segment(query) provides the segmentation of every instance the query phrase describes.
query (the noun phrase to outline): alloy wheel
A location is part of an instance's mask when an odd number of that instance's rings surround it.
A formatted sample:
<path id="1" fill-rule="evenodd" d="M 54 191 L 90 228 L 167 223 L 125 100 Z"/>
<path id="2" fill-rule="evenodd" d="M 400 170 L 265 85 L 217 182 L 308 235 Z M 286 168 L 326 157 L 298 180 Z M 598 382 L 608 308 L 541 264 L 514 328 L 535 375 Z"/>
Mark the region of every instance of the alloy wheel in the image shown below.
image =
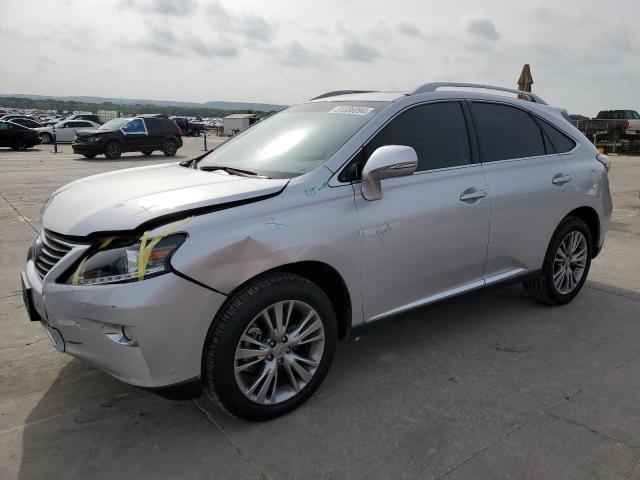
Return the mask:
<path id="1" fill-rule="evenodd" d="M 558 292 L 565 295 L 571 293 L 580 282 L 584 274 L 587 263 L 588 250 L 585 236 L 579 231 L 572 231 L 566 235 L 559 245 L 554 258 L 553 271 L 553 282 L 555 287 Z"/>
<path id="2" fill-rule="evenodd" d="M 177 149 L 177 148 L 176 144 L 172 142 L 168 142 L 165 147 L 165 153 L 170 156 L 174 155 L 176 153 Z"/>
<path id="3" fill-rule="evenodd" d="M 308 385 L 320 365 L 324 351 L 325 337 L 323 322 L 314 308 L 298 300 L 286 300 L 275 303 L 264 309 L 251 321 L 242 334 L 236 347 L 234 359 L 234 370 L 237 386 L 248 399 L 263 405 L 271 405 L 283 402 L 295 396 Z"/>

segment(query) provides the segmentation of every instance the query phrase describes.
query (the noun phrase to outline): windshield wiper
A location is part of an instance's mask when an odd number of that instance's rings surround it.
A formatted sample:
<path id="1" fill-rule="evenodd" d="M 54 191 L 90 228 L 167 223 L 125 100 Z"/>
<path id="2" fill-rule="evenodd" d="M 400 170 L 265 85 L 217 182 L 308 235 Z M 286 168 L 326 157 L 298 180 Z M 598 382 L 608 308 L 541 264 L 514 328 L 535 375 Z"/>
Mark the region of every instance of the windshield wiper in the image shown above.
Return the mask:
<path id="1" fill-rule="evenodd" d="M 200 170 L 205 171 L 209 171 L 222 170 L 228 173 L 232 174 L 246 177 L 266 179 L 270 179 L 272 177 L 262 175 L 258 175 L 257 173 L 252 171 L 239 169 L 231 167 L 225 166 L 204 166 L 199 168 Z"/>

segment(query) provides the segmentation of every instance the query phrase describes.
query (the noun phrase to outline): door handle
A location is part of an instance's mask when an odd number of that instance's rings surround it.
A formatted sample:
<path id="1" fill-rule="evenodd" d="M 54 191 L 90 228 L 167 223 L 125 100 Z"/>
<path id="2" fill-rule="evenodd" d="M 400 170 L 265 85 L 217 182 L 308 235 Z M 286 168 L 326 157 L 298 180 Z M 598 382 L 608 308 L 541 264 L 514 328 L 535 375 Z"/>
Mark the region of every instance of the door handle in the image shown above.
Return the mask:
<path id="1" fill-rule="evenodd" d="M 465 193 L 463 192 L 460 197 L 461 202 L 462 201 L 471 201 L 486 197 L 487 195 L 487 191 L 485 190 L 479 190 L 481 191 L 477 191 Z"/>
<path id="2" fill-rule="evenodd" d="M 552 182 L 553 184 L 558 185 L 562 185 L 566 183 L 571 181 L 572 179 L 571 175 L 569 175 L 557 174 L 557 175 L 553 177 Z"/>

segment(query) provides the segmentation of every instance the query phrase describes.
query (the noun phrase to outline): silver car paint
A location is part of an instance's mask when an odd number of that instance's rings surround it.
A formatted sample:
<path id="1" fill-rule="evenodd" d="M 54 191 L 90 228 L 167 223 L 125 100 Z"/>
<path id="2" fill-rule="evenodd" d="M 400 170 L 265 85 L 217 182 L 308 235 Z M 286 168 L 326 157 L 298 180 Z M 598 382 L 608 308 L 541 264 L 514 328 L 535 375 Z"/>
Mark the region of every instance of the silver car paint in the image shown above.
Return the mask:
<path id="1" fill-rule="evenodd" d="M 273 180 L 255 179 L 220 173 L 216 173 L 184 168 L 175 163 L 171 163 L 110 172 L 85 178 L 71 183 L 56 191 L 49 200 L 49 207 L 43 213 L 43 225 L 49 230 L 75 236 L 85 236 L 96 231 L 131 230 L 148 220 L 161 216 L 196 208 L 247 199 L 278 192 L 288 183 L 286 179 Z M 63 208 L 55 208 L 58 204 Z"/>
<path id="2" fill-rule="evenodd" d="M 189 237 L 171 258 L 172 268 L 203 285 L 170 274 L 137 283 L 80 287 L 54 283 L 54 279 L 80 257 L 87 246 L 76 247 L 40 282 L 30 261 L 26 273 L 34 289 L 34 299 L 42 315 L 47 314 L 52 326 L 61 330 L 65 338 L 80 340 L 69 345 L 67 352 L 94 363 L 132 385 L 161 386 L 199 376 L 202 348 L 208 327 L 225 298 L 242 283 L 264 271 L 299 262 L 321 262 L 338 271 L 348 290 L 353 310 L 353 326 L 539 268 L 550 238 L 559 221 L 572 209 L 582 206 L 594 207 L 602 221 L 598 245 L 602 244 L 612 209 L 607 176 L 593 146 L 560 116 L 559 109 L 499 96 L 460 92 L 440 92 L 411 95 L 396 93 L 373 93 L 348 95 L 316 101 L 392 101 L 319 168 L 290 180 L 245 179 L 220 172 L 199 172 L 172 164 L 115 172 L 75 182 L 55 192 L 45 206 L 43 226 L 60 234 L 83 236 L 96 231 L 132 229 L 159 215 L 282 191 L 279 195 L 257 202 L 196 216 L 181 228 Z M 404 109 L 428 101 L 480 99 L 516 105 L 552 122 L 576 140 L 578 148 L 567 154 L 441 169 L 383 181 L 383 199 L 369 202 L 362 197 L 359 184 L 341 183 L 337 176 L 343 166 L 387 122 Z M 140 338 L 137 346 L 120 346 L 100 334 L 100 324 L 130 325 Z M 572 181 L 558 187 L 551 182 L 556 173 L 569 173 Z M 461 202 L 460 195 L 487 190 L 488 196 Z M 178 335 L 175 325 L 186 329 L 184 335 Z"/>

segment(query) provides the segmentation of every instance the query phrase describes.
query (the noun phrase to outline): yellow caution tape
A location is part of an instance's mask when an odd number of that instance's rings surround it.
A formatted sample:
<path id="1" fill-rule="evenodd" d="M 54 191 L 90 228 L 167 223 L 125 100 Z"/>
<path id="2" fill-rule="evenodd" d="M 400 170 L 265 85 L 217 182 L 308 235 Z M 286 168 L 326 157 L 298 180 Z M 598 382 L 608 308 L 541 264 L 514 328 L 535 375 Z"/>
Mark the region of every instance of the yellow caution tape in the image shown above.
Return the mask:
<path id="1" fill-rule="evenodd" d="M 145 274 L 147 265 L 152 252 L 155 247 L 161 240 L 192 219 L 192 216 L 176 222 L 172 224 L 147 244 L 149 231 L 144 232 L 141 238 L 138 260 L 138 273 L 137 277 L 139 281 L 143 279 Z M 72 285 L 78 285 L 81 275 L 83 272 L 85 264 L 89 257 L 85 257 L 79 264 L 72 277 Z M 116 237 L 112 236 L 105 239 L 98 248 L 99 251 L 109 246 Z"/>
<path id="2" fill-rule="evenodd" d="M 141 237 L 139 254 L 138 259 L 138 281 L 142 280 L 144 277 L 149 259 L 154 248 L 161 240 L 191 220 L 194 216 L 191 216 L 176 222 L 171 225 L 157 236 L 150 240 L 147 245 L 148 235 L 148 231 L 144 232 L 143 236 Z"/>
<path id="3" fill-rule="evenodd" d="M 81 273 L 83 273 L 84 266 L 86 262 L 89 257 L 85 257 L 80 263 L 77 268 L 73 275 L 72 280 L 72 285 L 77 285 L 79 281 Z M 105 239 L 99 247 L 98 250 L 101 250 L 107 247 L 116 237 L 112 236 Z"/>
<path id="4" fill-rule="evenodd" d="M 77 268 L 73 275 L 72 280 L 72 285 L 78 285 L 79 280 L 81 272 L 84 268 L 85 263 L 89 257 L 85 257 L 80 263 Z"/>

